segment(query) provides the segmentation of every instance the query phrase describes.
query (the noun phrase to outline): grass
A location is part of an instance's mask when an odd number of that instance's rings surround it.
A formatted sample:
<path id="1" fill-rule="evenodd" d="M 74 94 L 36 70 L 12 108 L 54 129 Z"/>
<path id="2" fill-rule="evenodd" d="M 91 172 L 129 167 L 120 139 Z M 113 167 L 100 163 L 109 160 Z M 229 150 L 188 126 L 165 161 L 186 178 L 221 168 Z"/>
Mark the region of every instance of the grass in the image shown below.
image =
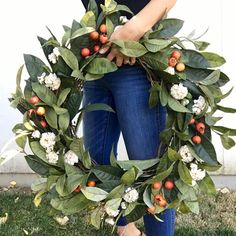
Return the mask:
<path id="1" fill-rule="evenodd" d="M 48 205 L 44 204 L 37 208 L 32 203 L 33 196 L 29 190 L 21 190 L 20 191 L 16 190 L 11 190 L 4 192 L 0 192 L 0 216 L 4 216 L 6 212 L 9 214 L 8 221 L 4 224 L 0 225 L 0 236 L 23 236 L 28 235 L 39 236 L 46 236 L 50 235 L 55 236 L 106 236 L 111 235 L 111 228 L 107 227 L 102 231 L 97 231 L 86 223 L 86 212 L 84 211 L 75 216 L 70 216 L 69 224 L 63 225 L 58 224 L 52 217 L 47 214 L 48 210 Z M 236 192 L 234 192 L 223 194 L 219 192 L 216 197 L 211 197 L 202 203 L 201 211 L 199 215 L 190 214 L 186 215 L 182 215 L 178 214 L 176 218 L 175 236 L 236 236 Z M 143 227 L 142 222 L 140 226 Z"/>

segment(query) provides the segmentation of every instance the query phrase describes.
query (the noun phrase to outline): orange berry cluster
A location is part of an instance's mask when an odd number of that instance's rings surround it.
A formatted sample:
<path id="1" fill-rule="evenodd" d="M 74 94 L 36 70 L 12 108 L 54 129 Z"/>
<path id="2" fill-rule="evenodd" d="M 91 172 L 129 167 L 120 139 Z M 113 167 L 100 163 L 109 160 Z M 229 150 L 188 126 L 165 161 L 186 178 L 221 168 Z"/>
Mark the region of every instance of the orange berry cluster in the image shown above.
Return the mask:
<path id="1" fill-rule="evenodd" d="M 181 62 L 179 62 L 179 60 L 181 56 L 181 52 L 176 50 L 177 51 L 173 51 L 171 54 L 171 55 L 168 60 L 168 65 L 172 67 L 176 67 L 174 68 L 179 72 L 181 72 L 185 70 L 185 64 Z"/>
<path id="2" fill-rule="evenodd" d="M 196 131 L 197 131 L 201 134 L 203 135 L 205 132 L 205 128 L 206 128 L 204 123 L 202 122 L 195 122 L 197 121 L 193 118 L 191 119 L 189 124 L 194 125 L 195 125 L 195 127 Z M 192 137 L 192 141 L 196 144 L 200 144 L 202 141 L 201 137 L 198 135 L 196 135 Z"/>
<path id="3" fill-rule="evenodd" d="M 96 182 L 92 180 L 91 180 L 87 182 L 87 186 L 90 187 L 95 187 L 96 186 Z M 78 186 L 77 187 L 74 191 L 75 192 L 79 193 L 81 190 L 82 186 L 80 185 Z"/>
<path id="4" fill-rule="evenodd" d="M 154 195 L 154 200 L 153 198 L 154 203 L 155 204 L 147 209 L 149 213 L 154 214 L 155 214 L 156 210 L 156 206 L 158 206 L 163 207 L 163 208 L 167 206 L 167 202 L 166 200 L 160 192 L 161 188 L 163 187 L 161 182 L 155 182 L 154 184 L 153 182 L 152 188 L 154 191 L 154 193 L 156 189 L 158 192 L 158 193 Z M 164 187 L 165 189 L 172 190 L 174 188 L 174 184 L 172 180 L 167 180 L 166 182 L 165 180 Z"/>
<path id="5" fill-rule="evenodd" d="M 81 49 L 81 55 L 85 58 L 91 55 L 91 52 L 95 53 L 98 52 L 101 46 L 102 45 L 106 43 L 107 43 L 108 40 L 107 29 L 105 24 L 101 24 L 99 28 L 99 32 L 95 31 L 91 32 L 89 36 L 90 38 L 93 42 L 94 46 L 91 48 L 86 47 Z"/>

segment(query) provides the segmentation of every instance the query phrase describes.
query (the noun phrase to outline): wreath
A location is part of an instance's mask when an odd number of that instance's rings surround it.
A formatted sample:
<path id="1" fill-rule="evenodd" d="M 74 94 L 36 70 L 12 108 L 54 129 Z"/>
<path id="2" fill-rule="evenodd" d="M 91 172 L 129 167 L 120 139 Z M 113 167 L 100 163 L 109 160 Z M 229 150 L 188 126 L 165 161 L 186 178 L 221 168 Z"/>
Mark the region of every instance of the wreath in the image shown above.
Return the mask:
<path id="1" fill-rule="evenodd" d="M 159 220 L 162 213 L 169 208 L 173 208 L 182 213 L 199 212 L 199 202 L 201 193 L 208 194 L 215 194 L 216 190 L 208 171 L 215 171 L 221 167 L 211 140 L 213 132 L 219 135 L 225 149 L 235 146 L 235 142 L 230 136 L 236 135 L 236 130 L 215 125 L 222 117 L 214 116 L 216 111 L 235 113 L 235 109 L 221 106 L 219 103 L 231 93 L 232 89 L 224 94 L 220 88 L 230 81 L 226 74 L 217 69 L 225 62 L 224 58 L 215 53 L 205 51 L 209 43 L 200 40 L 192 34 L 186 37 L 176 37 L 184 22 L 179 19 L 164 19 L 154 25 L 138 42 L 117 40 L 111 42 L 120 52 L 129 57 L 136 57 L 137 61 L 146 71 L 151 85 L 149 101 L 150 109 L 156 106 L 159 101 L 167 110 L 167 124 L 160 137 L 161 143 L 158 155 L 151 159 L 142 161 L 136 160 L 120 161 L 116 159 L 112 150 L 110 157 L 110 165 L 98 165 L 91 158 L 83 143 L 83 137 L 79 137 L 77 132 L 83 118 L 84 113 L 99 110 L 114 112 L 107 104 L 90 104 L 82 107 L 83 89 L 84 82 L 99 79 L 105 74 L 118 70 L 117 66 L 99 53 L 99 49 L 109 42 L 109 38 L 117 26 L 125 24 L 126 18 L 120 14 L 125 11 L 133 14 L 127 6 L 118 4 L 113 0 L 106 0 L 104 5 L 100 5 L 102 11 L 98 16 L 98 6 L 94 0 L 90 0 L 87 11 L 78 23 L 75 19 L 71 26 L 63 26 L 65 32 L 60 42 L 49 29 L 51 36 L 48 40 L 41 37 L 37 37 L 48 62 L 47 64 L 37 57 L 25 53 L 23 61 L 30 77 L 25 82 L 24 90 L 21 89 L 21 76 L 24 64 L 18 71 L 16 81 L 16 90 L 10 99 L 11 105 L 23 114 L 23 122 L 14 126 L 13 131 L 16 135 L 16 141 L 21 149 L 30 168 L 41 176 L 31 187 L 35 192 L 34 205 L 39 206 L 43 198 L 48 198 L 55 214 L 61 213 L 68 215 L 87 209 L 91 217 L 91 224 L 98 228 L 106 222 L 115 226 L 120 216 L 126 216 L 128 222 L 136 221 L 145 214 L 152 214 Z M 28 154 L 25 147 L 28 143 L 32 153 Z M 191 49 L 186 48 L 186 42 L 192 44 Z"/>

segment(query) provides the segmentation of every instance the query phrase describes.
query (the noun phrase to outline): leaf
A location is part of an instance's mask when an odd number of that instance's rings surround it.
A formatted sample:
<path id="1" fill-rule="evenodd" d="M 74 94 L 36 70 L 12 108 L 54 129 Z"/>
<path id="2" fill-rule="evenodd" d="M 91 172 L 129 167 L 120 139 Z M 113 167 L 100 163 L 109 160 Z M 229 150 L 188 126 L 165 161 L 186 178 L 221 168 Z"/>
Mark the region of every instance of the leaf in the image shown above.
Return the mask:
<path id="1" fill-rule="evenodd" d="M 56 185 L 56 190 L 60 196 L 66 196 L 70 193 L 67 192 L 66 183 L 66 175 L 64 174 L 65 175 L 61 175 L 58 179 Z"/>
<path id="2" fill-rule="evenodd" d="M 218 105 L 217 104 L 217 108 L 222 111 L 226 113 L 236 113 L 236 109 L 234 108 L 225 107 Z"/>
<path id="3" fill-rule="evenodd" d="M 105 191 L 99 188 L 95 187 L 86 187 L 81 189 L 82 192 L 86 198 L 92 201 L 99 202 L 103 200 L 107 197 L 108 193 Z"/>
<path id="4" fill-rule="evenodd" d="M 21 136 L 15 139 L 15 140 L 17 144 L 20 148 L 24 149 L 27 141 L 27 136 L 23 135 L 25 136 Z"/>
<path id="5" fill-rule="evenodd" d="M 106 58 L 94 58 L 85 68 L 86 71 L 93 74 L 97 74 L 102 75 L 107 73 L 112 72 L 117 70 L 117 67 L 115 63 L 110 61 Z"/>
<path id="6" fill-rule="evenodd" d="M 87 11 L 88 9 L 88 11 L 92 11 L 95 15 L 96 19 L 98 16 L 98 8 L 97 4 L 95 0 L 90 0 L 88 3 Z"/>
<path id="7" fill-rule="evenodd" d="M 201 53 L 206 59 L 209 63 L 211 68 L 219 67 L 223 65 L 226 62 L 224 58 L 215 53 L 207 52 L 201 52 Z"/>
<path id="8" fill-rule="evenodd" d="M 211 195 L 215 195 L 216 194 L 216 190 L 215 185 L 210 176 L 206 173 L 206 175 L 203 179 L 198 181 L 197 183 L 201 191 L 205 194 Z"/>
<path id="9" fill-rule="evenodd" d="M 111 199 L 118 198 L 121 196 L 123 196 L 124 192 L 124 185 L 122 184 L 120 185 L 119 185 L 112 189 L 111 193 L 110 191 L 108 195 L 107 194 L 107 199 Z"/>
<path id="10" fill-rule="evenodd" d="M 33 153 L 43 161 L 49 164 L 47 159 L 46 157 L 46 153 L 44 149 L 40 144 L 38 141 L 34 141 L 29 143 L 30 145 L 30 147 Z"/>
<path id="11" fill-rule="evenodd" d="M 91 170 L 96 176 L 100 181 L 105 182 L 111 180 L 119 180 L 123 173 L 119 168 L 110 166 L 103 165 L 101 166 L 96 166 L 91 169 Z"/>
<path id="12" fill-rule="evenodd" d="M 75 39 L 79 37 L 94 31 L 96 30 L 92 27 L 84 27 L 82 28 L 81 28 L 72 33 L 70 40 L 71 39 Z"/>
<path id="13" fill-rule="evenodd" d="M 81 20 L 80 21 L 80 25 L 81 23 L 82 27 L 91 27 L 95 29 L 96 28 L 96 24 L 95 15 L 93 12 L 94 11 L 87 11 L 83 16 Z"/>
<path id="14" fill-rule="evenodd" d="M 102 220 L 104 217 L 103 206 L 99 206 L 101 207 L 97 207 L 92 211 L 91 216 L 91 224 L 98 230 L 99 230 L 102 222 Z"/>
<path id="15" fill-rule="evenodd" d="M 32 83 L 32 88 L 39 98 L 48 105 L 52 105 L 56 103 L 57 99 L 55 94 L 48 88 L 47 87 L 36 82 L 34 83 Z"/>
<path id="16" fill-rule="evenodd" d="M 78 93 L 73 93 L 69 95 L 67 102 L 65 104 L 65 108 L 66 106 L 68 110 L 70 115 L 71 120 L 73 119 L 78 112 L 79 108 L 80 108 L 83 95 L 83 93 L 81 92 L 76 92 Z"/>
<path id="17" fill-rule="evenodd" d="M 145 205 L 136 205 L 136 206 L 130 213 L 126 215 L 126 220 L 127 218 L 128 222 L 134 222 L 141 218 L 146 213 L 147 209 Z"/>
<path id="18" fill-rule="evenodd" d="M 179 161 L 178 168 L 178 172 L 180 177 L 183 182 L 189 185 L 193 184 L 192 183 L 192 178 L 190 174 L 189 170 L 186 166 L 182 161 Z"/>
<path id="19" fill-rule="evenodd" d="M 211 165 L 218 165 L 215 149 L 213 145 L 209 139 L 204 135 L 201 135 L 202 142 L 200 143 L 202 144 L 194 145 L 193 148 L 197 154 L 202 160 Z"/>
<path id="20" fill-rule="evenodd" d="M 110 17 L 108 15 L 106 18 L 106 21 L 107 35 L 109 39 L 111 35 L 114 31 L 114 25 Z"/>
<path id="21" fill-rule="evenodd" d="M 219 80 L 220 76 L 220 70 L 216 70 L 214 71 L 210 74 L 210 75 L 205 78 L 207 79 L 202 80 L 200 83 L 204 85 L 211 85 L 215 83 Z"/>
<path id="22" fill-rule="evenodd" d="M 166 106 L 168 102 L 168 96 L 169 98 L 166 86 L 164 82 L 162 80 L 161 85 L 161 89 L 159 94 L 160 96 L 160 101 L 162 106 Z"/>
<path id="23" fill-rule="evenodd" d="M 136 169 L 133 167 L 127 171 L 123 174 L 121 178 L 121 182 L 125 184 L 126 185 L 131 186 L 135 180 L 136 178 L 137 173 L 136 175 Z"/>
<path id="24" fill-rule="evenodd" d="M 170 40 L 158 39 L 149 39 L 145 41 L 144 42 L 145 47 L 149 50 L 147 51 L 153 52 L 157 52 L 171 44 L 171 41 Z"/>
<path id="25" fill-rule="evenodd" d="M 110 14 L 114 13 L 115 12 L 121 11 L 128 12 L 132 15 L 134 15 L 134 14 L 126 5 L 118 4 L 115 9 L 110 12 Z"/>
<path id="26" fill-rule="evenodd" d="M 56 129 L 58 128 L 57 125 L 57 115 L 53 108 L 49 107 L 46 108 L 45 118 L 47 122 L 51 127 Z"/>
<path id="27" fill-rule="evenodd" d="M 229 130 L 228 132 L 220 136 L 222 144 L 224 147 L 224 148 L 228 150 L 235 146 L 235 141 L 231 138 L 229 136 Z"/>
<path id="28" fill-rule="evenodd" d="M 214 126 L 216 122 L 217 122 L 223 118 L 224 117 L 213 117 L 209 115 L 206 114 L 205 118 L 205 122 L 210 126 Z"/>
<path id="29" fill-rule="evenodd" d="M 178 101 L 170 96 L 168 96 L 168 106 L 173 110 L 179 112 L 186 112 L 191 113 L 191 111 L 184 106 Z"/>
<path id="30" fill-rule="evenodd" d="M 83 107 L 80 111 L 85 112 L 99 111 L 102 110 L 102 111 L 115 112 L 110 106 L 104 103 L 95 103 L 93 104 L 89 104 Z"/>
<path id="31" fill-rule="evenodd" d="M 200 88 L 207 97 L 210 105 L 213 109 L 215 106 L 215 101 L 214 97 L 212 93 L 208 88 L 207 86 L 203 85 L 199 85 Z"/>
<path id="32" fill-rule="evenodd" d="M 213 126 L 212 129 L 217 131 L 221 133 L 227 133 L 228 131 L 229 136 L 236 136 L 236 129 L 232 129 L 227 127 L 221 126 Z"/>
<path id="33" fill-rule="evenodd" d="M 172 148 L 168 147 L 167 153 L 168 157 L 171 161 L 175 161 L 180 160 L 182 159 L 179 153 L 178 153 L 174 150 Z"/>
<path id="34" fill-rule="evenodd" d="M 210 67 L 210 65 L 203 55 L 202 54 L 198 52 L 193 50 L 188 50 L 184 49 L 180 52 L 182 52 L 181 61 L 182 62 L 188 66 L 195 68 L 199 68 L 206 69 Z"/>
<path id="35" fill-rule="evenodd" d="M 91 81 L 99 79 L 103 77 L 105 75 L 101 74 L 97 74 L 87 73 L 85 75 L 85 80 L 87 81 Z"/>
<path id="36" fill-rule="evenodd" d="M 67 88 L 63 90 L 62 90 L 60 94 L 57 102 L 57 106 L 61 106 L 63 104 L 71 90 L 71 88 Z"/>
<path id="37" fill-rule="evenodd" d="M 133 167 L 135 167 L 140 170 L 144 170 L 149 168 L 153 166 L 159 162 L 159 159 L 155 158 L 156 159 L 141 160 L 137 160 L 121 161 L 117 161 L 116 163 L 124 170 L 128 170 L 132 168 Z"/>
<path id="38" fill-rule="evenodd" d="M 179 31 L 182 27 L 184 22 L 182 20 L 173 18 L 168 18 L 170 19 L 165 19 L 160 21 L 159 24 L 163 26 L 163 27 L 157 35 L 155 35 L 156 37 L 161 38 L 169 38 L 173 36 L 177 33 L 179 32 Z"/>
<path id="39" fill-rule="evenodd" d="M 153 204 L 151 200 L 151 193 L 150 188 L 148 185 L 145 189 L 144 193 L 143 194 L 143 200 L 145 204 L 149 207 L 152 207 L 153 205 Z"/>
<path id="40" fill-rule="evenodd" d="M 71 50 L 67 49 L 68 48 L 58 47 L 60 54 L 60 55 L 66 63 L 71 69 L 75 70 L 79 69 L 78 61 L 76 57 Z"/>
<path id="41" fill-rule="evenodd" d="M 35 206 L 38 207 L 40 204 L 42 200 L 42 196 L 47 192 L 45 189 L 42 189 L 42 190 L 38 192 L 34 198 L 34 200 L 33 201 Z"/>
<path id="42" fill-rule="evenodd" d="M 148 52 L 146 48 L 140 43 L 136 41 L 128 41 L 118 40 L 114 40 L 111 42 L 120 47 L 120 49 L 119 49 L 122 53 L 123 54 L 129 57 L 138 57 L 142 56 L 146 53 Z"/>
<path id="43" fill-rule="evenodd" d="M 21 89 L 21 81 L 22 71 L 24 67 L 24 65 L 22 65 L 18 70 L 16 78 L 16 89 L 15 93 L 17 97 L 18 96 L 22 97 L 23 93 Z"/>
<path id="44" fill-rule="evenodd" d="M 67 113 L 64 113 L 60 115 L 59 114 L 58 123 L 60 130 L 62 130 L 64 132 L 66 131 L 70 123 L 70 117 L 69 112 L 65 112 Z"/>
<path id="45" fill-rule="evenodd" d="M 116 211 L 119 209 L 122 199 L 121 196 L 120 198 L 116 198 L 108 200 L 105 205 L 105 207 L 108 207 L 113 210 Z"/>
<path id="46" fill-rule="evenodd" d="M 46 66 L 42 60 L 32 55 L 26 54 L 24 54 L 24 59 L 25 63 L 28 73 L 29 74 L 32 81 L 37 82 L 38 80 L 37 76 L 41 76 L 44 71 L 44 69 Z"/>
<path id="47" fill-rule="evenodd" d="M 50 166 L 39 158 L 37 156 L 33 155 L 26 155 L 25 158 L 27 162 L 27 163 L 32 170 L 38 174 L 42 176 L 44 176 L 48 175 L 49 171 L 49 168 Z"/>

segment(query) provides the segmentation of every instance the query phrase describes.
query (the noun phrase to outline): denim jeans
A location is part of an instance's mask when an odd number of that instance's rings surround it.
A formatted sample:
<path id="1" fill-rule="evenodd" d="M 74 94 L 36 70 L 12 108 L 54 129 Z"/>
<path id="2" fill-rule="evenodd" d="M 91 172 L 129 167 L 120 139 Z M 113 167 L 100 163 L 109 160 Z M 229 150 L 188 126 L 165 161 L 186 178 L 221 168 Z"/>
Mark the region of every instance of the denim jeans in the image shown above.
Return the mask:
<path id="1" fill-rule="evenodd" d="M 112 107 L 115 111 L 115 113 L 104 111 L 96 111 L 85 113 L 83 121 L 83 131 L 85 147 L 89 152 L 91 157 L 99 164 L 109 164 L 110 153 L 113 145 L 115 156 L 117 156 L 117 145 L 121 131 L 123 136 L 128 156 L 130 160 L 144 160 L 156 157 L 160 140 L 159 139 L 160 132 L 164 129 L 166 120 L 166 109 L 159 104 L 155 107 L 151 109 L 148 107 L 150 83 L 147 78 L 145 70 L 137 64 L 133 65 L 124 65 L 120 67 L 115 72 L 107 73 L 102 79 L 91 81 L 86 81 L 84 88 L 84 97 L 83 104 L 96 103 L 105 103 Z M 147 236 L 174 236 L 175 212 L 173 209 L 168 209 L 161 216 L 164 222 L 157 221 L 151 213 L 144 216 L 144 223 Z M 123 226 L 127 224 L 127 220 L 123 217 L 118 221 L 118 226 Z"/>

